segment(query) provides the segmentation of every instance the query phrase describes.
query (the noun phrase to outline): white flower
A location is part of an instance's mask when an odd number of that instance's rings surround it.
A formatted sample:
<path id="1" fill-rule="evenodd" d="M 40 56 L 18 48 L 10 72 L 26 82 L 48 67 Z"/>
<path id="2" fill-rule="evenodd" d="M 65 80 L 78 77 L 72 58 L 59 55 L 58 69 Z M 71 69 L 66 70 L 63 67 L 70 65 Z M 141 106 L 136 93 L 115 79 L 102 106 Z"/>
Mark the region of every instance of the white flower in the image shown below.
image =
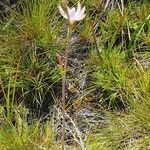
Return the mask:
<path id="1" fill-rule="evenodd" d="M 65 13 L 61 6 L 59 6 L 59 10 L 61 15 L 66 19 L 70 19 L 69 20 L 70 23 L 74 23 L 75 21 L 79 21 L 85 18 L 85 5 L 82 9 L 81 6 L 81 5 L 78 1 L 78 4 L 77 9 L 74 7 L 70 9 L 67 5 L 67 13 Z"/>

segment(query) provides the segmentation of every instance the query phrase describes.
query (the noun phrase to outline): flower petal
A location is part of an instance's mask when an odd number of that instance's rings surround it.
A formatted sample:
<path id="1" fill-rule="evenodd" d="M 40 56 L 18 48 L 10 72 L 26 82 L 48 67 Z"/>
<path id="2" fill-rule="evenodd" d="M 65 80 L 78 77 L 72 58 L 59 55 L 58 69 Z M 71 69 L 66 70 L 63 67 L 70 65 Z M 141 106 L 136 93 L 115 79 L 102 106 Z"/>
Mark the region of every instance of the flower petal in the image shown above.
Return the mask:
<path id="1" fill-rule="evenodd" d="M 74 14 L 76 10 L 75 11 L 75 7 L 74 7 L 70 9 L 69 8 L 68 6 L 68 11 L 69 15 L 70 15 Z"/>
<path id="2" fill-rule="evenodd" d="M 78 2 L 77 11 L 75 12 L 79 14 L 81 10 L 81 6 L 80 2 Z"/>
<path id="3" fill-rule="evenodd" d="M 73 23 L 76 21 L 79 21 L 85 18 L 85 7 L 82 8 L 80 2 L 78 2 L 77 9 L 74 7 L 70 9 L 67 5 L 67 13 L 65 13 L 61 6 L 59 6 L 59 10 L 61 14 L 64 18 L 69 19 L 70 22 Z"/>
<path id="4" fill-rule="evenodd" d="M 77 19 L 76 17 L 76 21 L 79 21 L 84 19 L 86 15 L 84 13 L 83 15 L 78 17 Z"/>
<path id="5" fill-rule="evenodd" d="M 74 20 L 76 17 L 76 11 L 75 7 L 74 7 L 70 9 L 68 8 L 69 19 L 72 20 Z"/>
<path id="6" fill-rule="evenodd" d="M 67 6 L 66 5 L 68 13 L 70 12 L 70 8 Z"/>
<path id="7" fill-rule="evenodd" d="M 68 19 L 68 18 L 61 6 L 59 6 L 59 10 L 61 15 L 66 19 Z"/>
<path id="8" fill-rule="evenodd" d="M 85 6 L 81 9 L 80 13 L 81 17 L 85 12 Z"/>

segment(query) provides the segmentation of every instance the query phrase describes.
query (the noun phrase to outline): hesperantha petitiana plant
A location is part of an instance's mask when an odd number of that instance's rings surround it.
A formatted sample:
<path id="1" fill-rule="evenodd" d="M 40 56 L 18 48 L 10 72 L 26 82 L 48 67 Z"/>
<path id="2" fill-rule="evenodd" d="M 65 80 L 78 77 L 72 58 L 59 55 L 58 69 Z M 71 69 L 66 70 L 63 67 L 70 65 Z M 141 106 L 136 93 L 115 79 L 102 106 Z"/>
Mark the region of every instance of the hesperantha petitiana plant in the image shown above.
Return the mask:
<path id="1" fill-rule="evenodd" d="M 61 15 L 66 19 L 68 20 L 68 25 L 67 42 L 67 47 L 65 51 L 64 58 L 64 59 L 60 64 L 63 70 L 62 77 L 62 95 L 61 104 L 63 117 L 62 134 L 62 150 L 66 149 L 65 148 L 65 105 L 66 89 L 66 77 L 67 67 L 68 59 L 68 55 L 70 52 L 70 41 L 72 33 L 72 27 L 75 21 L 80 21 L 84 19 L 85 17 L 85 5 L 82 9 L 80 2 L 78 2 L 77 10 L 75 7 L 74 7 L 70 9 L 67 5 L 65 6 L 66 12 L 65 11 L 61 6 L 59 6 L 59 10 Z"/>
<path id="2" fill-rule="evenodd" d="M 150 0 L 129 0 L 125 1 L 95 0 L 60 0 L 1 0 L 0 3 L 0 150 L 29 150 L 33 149 L 38 150 L 58 150 L 62 149 L 73 150 L 110 150 L 114 149 L 123 150 L 146 150 L 150 149 L 150 114 L 150 51 Z"/>

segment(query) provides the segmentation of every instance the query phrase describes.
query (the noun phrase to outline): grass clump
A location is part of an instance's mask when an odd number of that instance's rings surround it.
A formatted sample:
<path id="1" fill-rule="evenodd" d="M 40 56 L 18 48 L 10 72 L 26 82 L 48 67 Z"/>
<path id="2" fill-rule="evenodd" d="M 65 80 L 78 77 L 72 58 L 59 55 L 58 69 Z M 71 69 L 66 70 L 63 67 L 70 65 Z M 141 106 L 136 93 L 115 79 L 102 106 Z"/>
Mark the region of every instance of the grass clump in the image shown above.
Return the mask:
<path id="1" fill-rule="evenodd" d="M 21 150 L 42 149 L 46 149 L 53 150 L 51 149 L 56 149 L 58 148 L 54 146 L 54 137 L 55 135 L 53 131 L 52 130 L 52 126 L 50 122 L 46 122 L 45 124 L 41 124 L 41 122 L 39 121 L 31 120 L 33 121 L 29 124 L 27 120 L 27 116 L 28 114 L 27 110 L 26 110 L 22 108 L 17 109 L 14 114 L 15 120 L 13 123 L 9 122 L 5 116 L 3 116 L 4 118 L 1 125 L 0 130 L 0 149 L 2 150 L 6 150 L 10 149 L 15 150 Z"/>
<path id="2" fill-rule="evenodd" d="M 110 110 L 123 110 L 129 113 L 129 115 L 126 114 L 127 119 L 118 117 L 119 121 L 123 119 L 123 124 L 117 124 L 118 120 L 111 116 L 109 117 L 112 125 L 108 125 L 109 127 L 103 130 L 105 134 L 99 134 L 95 140 L 93 140 L 93 148 L 91 145 L 91 149 L 93 149 L 100 144 L 99 149 L 149 149 L 149 133 L 150 125 L 149 127 L 150 118 L 149 114 L 150 108 L 150 91 L 149 93 L 150 85 L 150 80 L 149 76 L 150 74 L 149 63 L 149 42 L 145 42 L 145 38 L 149 31 L 150 24 L 149 23 L 149 11 L 146 7 L 150 5 L 145 1 L 141 6 L 141 3 L 135 5 L 139 8 L 135 9 L 134 4 L 130 3 L 124 7 L 123 16 L 121 14 L 121 10 L 117 10 L 115 9 L 109 12 L 107 17 L 105 21 L 100 21 L 101 37 L 96 39 L 102 44 L 99 46 L 100 58 L 96 52 L 92 51 L 90 55 L 91 61 L 94 68 L 93 78 L 96 89 L 100 91 L 99 100 L 102 106 Z M 140 133 L 142 134 L 137 138 L 135 138 L 134 135 Z M 125 128 L 126 122 L 130 127 Z"/>
<path id="3" fill-rule="evenodd" d="M 115 10 L 117 9 L 112 10 L 113 13 L 108 12 L 108 17 L 107 15 L 106 21 L 100 22 L 101 33 L 102 35 L 100 39 L 101 46 L 99 46 L 101 57 L 100 57 L 94 52 L 92 52 L 91 57 L 92 64 L 96 65 L 95 66 L 94 79 L 95 84 L 98 88 L 102 88 L 103 93 L 104 97 L 104 100 L 108 102 L 109 106 L 120 107 L 120 103 L 126 108 L 130 108 L 132 101 L 139 103 L 144 103 L 149 107 L 148 100 L 149 102 L 149 76 L 150 70 L 146 63 L 142 63 L 144 55 L 144 59 L 148 61 L 149 56 L 149 52 L 147 52 L 147 48 L 149 48 L 148 42 L 144 48 L 142 44 L 144 39 L 142 37 L 147 34 L 150 26 L 149 21 L 149 11 L 147 8 L 148 3 L 146 1 L 141 5 L 137 4 L 139 9 L 137 10 L 132 3 L 130 3 L 124 7 L 124 12 L 122 17 L 120 10 Z M 136 30 L 128 24 L 129 21 L 136 23 Z M 132 17 L 132 13 L 136 15 L 138 10 L 141 14 L 140 21 L 137 16 Z M 132 55 L 128 55 L 130 51 L 132 49 Z M 131 32 L 131 27 L 135 31 Z M 147 27 L 147 30 L 144 28 Z"/>
<path id="4" fill-rule="evenodd" d="M 13 90 L 13 84 L 15 81 L 15 94 L 14 98 L 17 103 L 23 102 L 30 108 L 36 109 L 41 107 L 43 105 L 47 106 L 49 104 L 53 104 L 54 100 L 51 95 L 55 84 L 55 90 L 59 86 L 60 76 L 59 69 L 56 62 L 56 54 L 58 49 L 56 47 L 56 38 L 59 32 L 59 23 L 56 23 L 53 11 L 55 11 L 54 2 L 48 0 L 44 1 L 33 1 L 31 3 L 27 1 L 20 4 L 18 8 L 12 9 L 10 13 L 1 24 L 1 34 L 0 43 L 1 53 L 0 51 L 1 58 L 0 62 L 1 66 L 0 68 L 1 80 L 1 84 L 3 88 L 3 94 L 5 95 L 8 87 L 9 79 L 10 81 L 10 96 L 12 96 Z M 48 111 L 48 108 L 45 108 L 45 111 Z M 57 24 L 57 30 L 56 27 Z"/>
<path id="5" fill-rule="evenodd" d="M 143 70 L 142 66 L 139 64 L 138 60 L 131 64 L 130 62 L 126 62 L 126 58 L 125 52 L 119 52 L 118 50 L 114 50 L 111 52 L 106 53 L 107 49 L 101 56 L 102 56 L 102 61 L 98 62 L 100 64 L 96 67 L 98 71 L 94 73 L 95 81 L 97 87 L 101 87 L 106 93 L 103 93 L 107 95 L 109 105 L 116 105 L 117 107 L 117 103 L 121 102 L 124 106 L 125 107 L 130 107 L 130 100 L 139 101 L 143 100 L 143 99 L 147 101 L 149 96 L 149 75 L 150 71 L 149 69 Z"/>

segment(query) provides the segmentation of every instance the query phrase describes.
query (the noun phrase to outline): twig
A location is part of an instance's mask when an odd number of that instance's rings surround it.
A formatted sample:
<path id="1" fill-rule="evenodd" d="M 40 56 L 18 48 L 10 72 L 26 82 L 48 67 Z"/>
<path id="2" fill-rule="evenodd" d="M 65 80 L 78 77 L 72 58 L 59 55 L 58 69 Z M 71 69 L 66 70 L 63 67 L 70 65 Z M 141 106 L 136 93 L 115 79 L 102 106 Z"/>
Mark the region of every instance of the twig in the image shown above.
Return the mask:
<path id="1" fill-rule="evenodd" d="M 70 118 L 70 121 L 72 124 L 76 132 L 77 138 L 78 136 L 79 141 L 75 138 L 79 145 L 81 149 L 82 150 L 86 150 L 84 144 L 84 143 L 81 136 L 80 132 L 76 126 L 76 125 L 70 116 L 65 112 L 65 114 L 68 118 L 69 120 Z"/>
<path id="2" fill-rule="evenodd" d="M 82 150 L 86 150 L 85 146 L 84 145 L 84 141 L 83 143 L 82 137 L 79 130 L 76 125 L 74 121 L 72 119 L 66 112 L 65 110 L 65 119 L 67 117 L 69 119 L 73 126 L 73 132 L 70 128 L 69 130 L 72 135 L 73 136 L 75 141 L 77 142 L 81 149 Z M 56 109 L 58 113 L 59 116 L 60 114 L 60 118 L 62 116 L 63 117 L 61 114 L 61 110 L 60 112 L 59 108 L 56 108 Z M 76 133 L 73 133 L 74 130 Z M 65 127 L 66 129 L 66 126 Z"/>

